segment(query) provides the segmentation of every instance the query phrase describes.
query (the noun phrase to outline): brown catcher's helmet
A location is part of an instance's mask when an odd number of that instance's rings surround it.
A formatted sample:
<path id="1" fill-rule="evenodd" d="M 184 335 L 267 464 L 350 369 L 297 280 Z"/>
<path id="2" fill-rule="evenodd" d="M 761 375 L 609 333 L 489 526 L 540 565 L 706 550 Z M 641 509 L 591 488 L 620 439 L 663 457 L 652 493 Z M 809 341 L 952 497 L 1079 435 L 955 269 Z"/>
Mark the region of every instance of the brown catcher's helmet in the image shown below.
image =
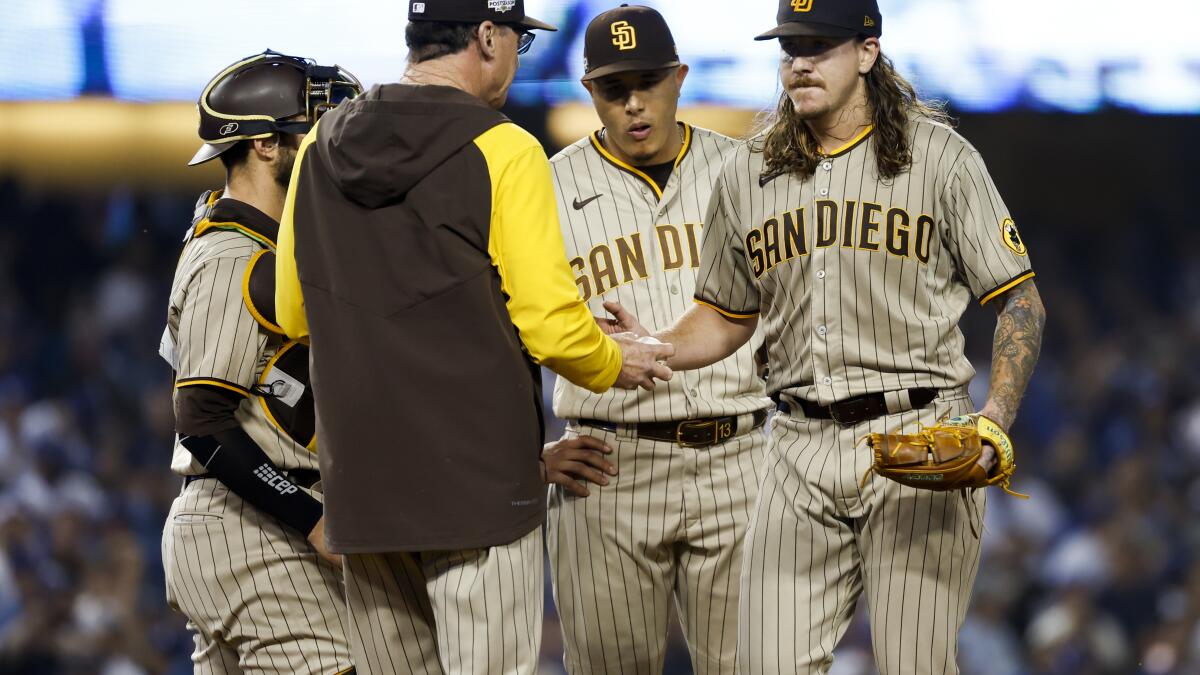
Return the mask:
<path id="1" fill-rule="evenodd" d="M 361 84 L 352 74 L 338 66 L 319 66 L 314 61 L 268 50 L 232 63 L 207 84 L 198 101 L 200 137 L 205 143 L 192 158 L 188 165 L 200 164 L 220 155 L 242 140 L 268 137 L 276 133 L 300 134 L 309 131 L 323 113 L 361 92 Z M 302 114 L 304 120 L 289 120 Z"/>

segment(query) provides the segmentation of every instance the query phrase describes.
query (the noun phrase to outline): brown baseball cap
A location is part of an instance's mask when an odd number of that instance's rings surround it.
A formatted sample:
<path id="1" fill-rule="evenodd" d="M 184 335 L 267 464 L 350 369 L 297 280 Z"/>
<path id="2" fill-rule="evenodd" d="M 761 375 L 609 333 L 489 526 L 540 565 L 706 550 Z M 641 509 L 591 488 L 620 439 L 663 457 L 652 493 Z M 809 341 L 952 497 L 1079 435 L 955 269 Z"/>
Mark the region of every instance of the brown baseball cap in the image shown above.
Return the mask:
<path id="1" fill-rule="evenodd" d="M 410 0 L 408 16 L 409 21 L 428 21 L 466 23 L 489 21 L 498 24 L 517 26 L 526 29 L 537 29 L 557 32 L 557 27 L 525 15 L 523 0 Z"/>
<path id="2" fill-rule="evenodd" d="M 776 28 L 756 36 L 755 40 L 765 40 L 783 37 L 800 36 L 841 38 L 862 35 L 870 37 L 881 37 L 882 19 L 876 0 L 779 0 Z"/>
<path id="3" fill-rule="evenodd" d="M 637 70 L 653 70 L 680 65 L 674 39 L 665 20 L 660 13 L 650 7 L 622 4 L 595 17 L 586 28 L 584 43 L 584 65 L 585 73 L 581 80 L 587 81 L 615 73 Z"/>

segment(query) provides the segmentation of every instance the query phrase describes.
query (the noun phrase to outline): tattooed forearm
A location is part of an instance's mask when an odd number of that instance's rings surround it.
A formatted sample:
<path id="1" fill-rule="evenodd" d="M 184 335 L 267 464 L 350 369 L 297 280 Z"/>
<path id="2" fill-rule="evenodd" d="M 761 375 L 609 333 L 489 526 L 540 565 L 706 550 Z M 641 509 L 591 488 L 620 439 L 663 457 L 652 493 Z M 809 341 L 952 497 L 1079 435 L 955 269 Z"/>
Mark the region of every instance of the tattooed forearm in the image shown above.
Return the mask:
<path id="1" fill-rule="evenodd" d="M 990 389 L 987 403 L 981 412 L 1008 429 L 1015 419 L 1018 407 L 1039 356 L 1045 322 L 1045 309 L 1034 282 L 1030 280 L 1019 285 L 999 298 L 998 322 L 994 337 Z"/>

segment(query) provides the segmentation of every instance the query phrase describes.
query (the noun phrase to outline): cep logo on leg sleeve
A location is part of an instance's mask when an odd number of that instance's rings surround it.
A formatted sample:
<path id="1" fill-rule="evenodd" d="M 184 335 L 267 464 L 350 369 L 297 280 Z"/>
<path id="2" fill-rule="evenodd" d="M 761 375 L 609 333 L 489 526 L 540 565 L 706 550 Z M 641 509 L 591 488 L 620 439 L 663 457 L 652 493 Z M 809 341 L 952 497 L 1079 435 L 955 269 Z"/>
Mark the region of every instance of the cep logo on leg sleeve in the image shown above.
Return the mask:
<path id="1" fill-rule="evenodd" d="M 268 485 L 283 495 L 293 494 L 299 490 L 297 486 L 291 483 L 283 476 L 276 471 L 267 464 L 262 464 L 254 472 L 255 476 L 262 480 Z"/>

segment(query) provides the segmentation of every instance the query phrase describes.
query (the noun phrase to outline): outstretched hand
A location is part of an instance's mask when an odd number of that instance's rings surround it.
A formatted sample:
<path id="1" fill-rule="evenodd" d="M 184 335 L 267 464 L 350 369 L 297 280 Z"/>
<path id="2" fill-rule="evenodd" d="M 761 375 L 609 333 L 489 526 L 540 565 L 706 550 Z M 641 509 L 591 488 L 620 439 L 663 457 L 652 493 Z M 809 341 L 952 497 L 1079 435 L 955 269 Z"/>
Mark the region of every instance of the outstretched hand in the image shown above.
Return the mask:
<path id="1" fill-rule="evenodd" d="M 600 328 L 608 335 L 614 335 L 620 333 L 632 333 L 639 337 L 649 336 L 649 331 L 642 326 L 636 317 L 616 301 L 605 301 L 602 306 L 614 317 L 594 317 Z"/>

